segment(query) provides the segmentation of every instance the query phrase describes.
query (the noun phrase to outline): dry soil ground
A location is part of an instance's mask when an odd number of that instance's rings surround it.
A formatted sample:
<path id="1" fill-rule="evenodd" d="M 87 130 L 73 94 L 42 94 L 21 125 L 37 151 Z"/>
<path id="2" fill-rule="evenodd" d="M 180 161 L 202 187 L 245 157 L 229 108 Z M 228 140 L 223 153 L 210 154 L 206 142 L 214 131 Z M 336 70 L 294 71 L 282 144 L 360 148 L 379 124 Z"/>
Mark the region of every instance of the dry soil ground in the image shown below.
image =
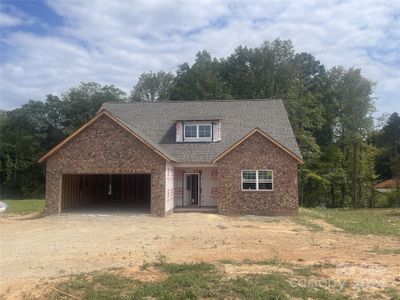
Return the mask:
<path id="1" fill-rule="evenodd" d="M 361 281 L 371 283 L 371 288 L 383 288 L 390 286 L 400 289 L 399 283 L 396 279 L 400 274 L 400 254 L 379 254 L 372 251 L 377 246 L 387 249 L 400 249 L 400 241 L 394 237 L 351 235 L 319 221 L 325 230 L 314 232 L 295 222 L 293 217 L 249 217 L 229 218 L 214 214 L 180 213 L 161 218 L 144 215 L 127 215 L 113 216 L 68 214 L 31 219 L 26 217 L 0 218 L 0 294 L 7 298 L 18 298 L 24 290 L 38 288 L 40 282 L 74 273 L 85 272 L 116 267 L 131 269 L 137 269 L 145 262 L 154 262 L 161 254 L 172 262 L 185 262 L 252 259 L 257 260 L 276 258 L 301 265 L 330 264 L 335 266 L 324 271 L 326 277 L 338 281 L 350 280 L 354 286 Z M 232 265 L 230 273 L 257 271 L 253 265 L 251 270 Z"/>

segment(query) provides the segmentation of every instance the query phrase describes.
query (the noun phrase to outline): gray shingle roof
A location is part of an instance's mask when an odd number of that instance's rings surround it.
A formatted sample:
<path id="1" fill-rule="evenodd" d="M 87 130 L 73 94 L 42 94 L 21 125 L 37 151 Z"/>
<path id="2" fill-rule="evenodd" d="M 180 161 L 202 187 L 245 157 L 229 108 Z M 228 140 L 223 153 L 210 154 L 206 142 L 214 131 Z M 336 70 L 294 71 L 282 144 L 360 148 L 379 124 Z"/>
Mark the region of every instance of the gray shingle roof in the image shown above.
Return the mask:
<path id="1" fill-rule="evenodd" d="M 116 102 L 104 103 L 99 111 L 105 110 L 129 125 L 135 131 L 142 134 L 162 151 L 169 154 L 174 161 L 192 163 L 209 163 L 220 154 L 255 128 L 258 127 L 298 157 L 302 157 L 300 152 L 284 106 L 281 100 L 233 100 L 231 101 L 175 101 L 152 103 L 128 102 Z M 197 142 L 187 143 L 175 143 L 175 120 L 199 120 L 197 119 L 210 120 L 221 119 L 221 141 L 212 143 L 201 143 Z"/>

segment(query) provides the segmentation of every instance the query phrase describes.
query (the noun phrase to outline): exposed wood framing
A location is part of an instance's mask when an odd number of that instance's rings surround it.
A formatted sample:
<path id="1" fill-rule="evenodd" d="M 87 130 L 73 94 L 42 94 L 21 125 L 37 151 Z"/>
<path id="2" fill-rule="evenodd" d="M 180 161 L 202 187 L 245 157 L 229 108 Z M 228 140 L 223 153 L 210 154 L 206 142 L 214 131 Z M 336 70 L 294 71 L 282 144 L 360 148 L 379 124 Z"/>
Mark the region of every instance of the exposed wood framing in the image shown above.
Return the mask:
<path id="1" fill-rule="evenodd" d="M 116 202 L 127 203 L 135 205 L 150 205 L 151 183 L 150 174 L 63 174 L 62 179 L 62 183 L 61 210 L 68 208 L 75 207 L 91 203 L 97 203 Z M 112 193 L 108 194 L 108 187 L 110 183 L 112 187 Z"/>

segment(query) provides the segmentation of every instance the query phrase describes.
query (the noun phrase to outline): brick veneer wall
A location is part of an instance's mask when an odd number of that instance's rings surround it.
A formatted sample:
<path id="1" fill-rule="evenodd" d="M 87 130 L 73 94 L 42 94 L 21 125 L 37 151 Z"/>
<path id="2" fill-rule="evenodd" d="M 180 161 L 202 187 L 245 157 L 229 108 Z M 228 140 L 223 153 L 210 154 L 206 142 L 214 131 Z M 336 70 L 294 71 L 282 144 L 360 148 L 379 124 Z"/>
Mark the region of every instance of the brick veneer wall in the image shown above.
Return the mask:
<path id="1" fill-rule="evenodd" d="M 59 213 L 60 211 L 62 174 L 72 173 L 75 174 L 125 174 L 130 173 L 147 174 L 151 174 L 151 213 L 159 216 L 163 216 L 165 212 L 165 173 L 166 167 L 165 160 L 108 117 L 103 115 L 80 133 L 49 158 L 46 163 L 46 212 L 51 213 Z"/>
<path id="2" fill-rule="evenodd" d="M 260 133 L 255 133 L 236 148 L 218 161 L 219 173 L 219 187 L 220 195 L 218 205 L 219 214 L 248 214 L 265 215 L 292 214 L 298 212 L 298 165 L 294 158 L 293 158 L 264 137 Z M 273 170 L 273 191 L 241 191 L 241 170 Z"/>

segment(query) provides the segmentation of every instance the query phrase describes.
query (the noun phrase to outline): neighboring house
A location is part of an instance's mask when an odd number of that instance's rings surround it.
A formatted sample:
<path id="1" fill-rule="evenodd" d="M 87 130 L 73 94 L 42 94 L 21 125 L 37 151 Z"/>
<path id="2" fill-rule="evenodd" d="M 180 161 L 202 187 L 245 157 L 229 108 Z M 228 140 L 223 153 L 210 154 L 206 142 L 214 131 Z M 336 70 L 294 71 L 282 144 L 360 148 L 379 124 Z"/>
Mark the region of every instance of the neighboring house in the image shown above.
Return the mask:
<path id="1" fill-rule="evenodd" d="M 150 103 L 126 103 L 116 102 L 103 104 L 97 115 L 41 158 L 40 162 L 46 161 L 46 210 L 50 213 L 58 213 L 67 208 L 96 203 L 119 203 L 128 207 L 146 208 L 154 215 L 162 216 L 178 207 L 214 207 L 222 214 L 250 214 L 267 215 L 295 213 L 298 209 L 298 165 L 302 163 L 302 158 L 285 109 L 281 100 L 240 100 L 234 101 L 185 101 Z"/>
<path id="2" fill-rule="evenodd" d="M 400 188 L 400 177 L 399 179 L 393 178 L 389 179 L 383 180 L 374 185 L 374 189 L 380 192 L 385 193 L 389 193 L 395 191 L 395 190 Z"/>

